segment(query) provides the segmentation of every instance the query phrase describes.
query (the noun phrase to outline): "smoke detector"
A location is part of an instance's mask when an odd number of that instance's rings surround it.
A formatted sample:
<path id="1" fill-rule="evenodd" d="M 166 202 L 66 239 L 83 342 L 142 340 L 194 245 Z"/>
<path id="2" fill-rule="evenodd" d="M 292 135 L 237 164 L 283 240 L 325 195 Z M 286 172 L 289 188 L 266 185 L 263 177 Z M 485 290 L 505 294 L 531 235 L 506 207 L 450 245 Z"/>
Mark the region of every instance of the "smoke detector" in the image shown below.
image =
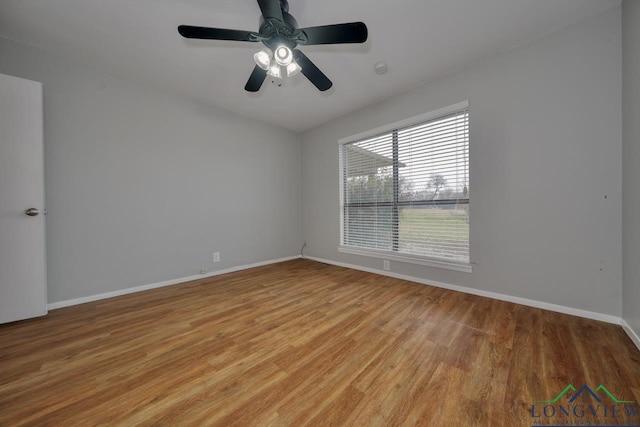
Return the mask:
<path id="1" fill-rule="evenodd" d="M 388 67 L 386 63 L 381 61 L 375 64 L 374 67 L 375 72 L 380 75 L 384 74 L 388 71 Z"/>

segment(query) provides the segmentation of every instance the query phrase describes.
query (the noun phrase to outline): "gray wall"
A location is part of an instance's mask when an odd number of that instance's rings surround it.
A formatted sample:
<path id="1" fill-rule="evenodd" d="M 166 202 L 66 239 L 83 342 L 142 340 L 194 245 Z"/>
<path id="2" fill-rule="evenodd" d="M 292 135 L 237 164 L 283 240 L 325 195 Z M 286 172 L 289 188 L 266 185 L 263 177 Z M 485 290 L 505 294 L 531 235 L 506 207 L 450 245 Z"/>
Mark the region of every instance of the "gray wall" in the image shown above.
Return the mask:
<path id="1" fill-rule="evenodd" d="M 195 275 L 203 268 L 210 271 L 296 255 L 300 246 L 299 193 L 300 153 L 298 135 L 193 101 L 158 91 L 53 57 L 38 50 L 0 39 L 0 72 L 44 83 L 46 180 L 49 301 L 56 302 Z M 220 264 L 211 263 L 213 251 L 221 251 Z"/>
<path id="2" fill-rule="evenodd" d="M 382 269 L 382 260 L 338 253 L 339 230 L 338 139 L 468 99 L 470 103 L 471 232 L 471 258 L 475 263 L 472 274 L 391 261 L 391 270 L 396 273 L 617 316 L 621 316 L 621 157 L 621 44 L 620 7 L 609 11 L 455 74 L 427 84 L 302 134 L 302 237 L 308 241 L 307 255 L 369 268 Z"/>
<path id="3" fill-rule="evenodd" d="M 623 254 L 623 318 L 634 331 L 636 336 L 640 336 L 640 214 L 640 55 L 640 0 L 625 0 L 622 6 L 623 41 L 623 179 L 623 236 L 622 240 Z"/>

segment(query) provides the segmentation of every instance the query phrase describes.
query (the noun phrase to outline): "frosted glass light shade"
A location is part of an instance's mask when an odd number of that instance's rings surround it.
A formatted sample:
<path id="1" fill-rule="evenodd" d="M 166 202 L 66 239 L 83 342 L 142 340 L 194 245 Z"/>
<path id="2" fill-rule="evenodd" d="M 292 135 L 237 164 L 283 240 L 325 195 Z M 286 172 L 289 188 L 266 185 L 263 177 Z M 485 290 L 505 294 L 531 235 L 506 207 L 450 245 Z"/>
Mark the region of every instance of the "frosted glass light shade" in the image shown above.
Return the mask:
<path id="1" fill-rule="evenodd" d="M 265 71 L 269 69 L 272 58 L 272 52 L 266 48 L 254 54 L 254 60 L 259 67 Z"/>
<path id="2" fill-rule="evenodd" d="M 291 50 L 287 46 L 281 45 L 275 49 L 274 57 L 279 66 L 288 66 L 293 60 L 293 54 Z"/>
<path id="3" fill-rule="evenodd" d="M 294 60 L 293 62 L 286 66 L 287 73 L 287 77 L 292 77 L 300 73 L 302 69 Z"/>
<path id="4" fill-rule="evenodd" d="M 282 78 L 282 75 L 280 67 L 275 61 L 273 61 L 267 72 L 267 75 L 278 79 Z"/>

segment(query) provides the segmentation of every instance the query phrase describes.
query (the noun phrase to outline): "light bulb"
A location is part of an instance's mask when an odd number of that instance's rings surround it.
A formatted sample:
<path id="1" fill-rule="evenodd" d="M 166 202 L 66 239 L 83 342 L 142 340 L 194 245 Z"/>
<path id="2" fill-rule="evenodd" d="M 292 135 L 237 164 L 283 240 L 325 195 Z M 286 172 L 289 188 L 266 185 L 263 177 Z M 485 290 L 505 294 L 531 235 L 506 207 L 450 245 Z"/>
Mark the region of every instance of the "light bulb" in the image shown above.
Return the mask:
<path id="1" fill-rule="evenodd" d="M 274 56 L 277 63 L 281 66 L 288 66 L 292 62 L 293 58 L 293 54 L 291 50 L 287 46 L 281 45 L 276 48 Z"/>
<path id="2" fill-rule="evenodd" d="M 259 67 L 264 70 L 268 70 L 271 62 L 272 56 L 272 52 L 268 49 L 266 48 L 254 54 L 254 60 Z"/>
<path id="3" fill-rule="evenodd" d="M 292 77 L 298 74 L 302 71 L 302 68 L 294 61 L 293 61 L 288 65 L 286 67 L 287 73 L 287 77 Z"/>

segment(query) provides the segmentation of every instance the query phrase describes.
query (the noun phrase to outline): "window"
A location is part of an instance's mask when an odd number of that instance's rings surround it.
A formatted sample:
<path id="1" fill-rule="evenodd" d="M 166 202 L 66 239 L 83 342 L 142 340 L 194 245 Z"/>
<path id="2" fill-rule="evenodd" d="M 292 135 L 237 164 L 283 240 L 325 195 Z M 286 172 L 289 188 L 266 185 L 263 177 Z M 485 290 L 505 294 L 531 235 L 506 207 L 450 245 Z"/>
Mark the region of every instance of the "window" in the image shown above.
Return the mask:
<path id="1" fill-rule="evenodd" d="M 340 251 L 452 268 L 464 271 L 471 271 L 469 264 L 469 120 L 468 103 L 464 102 L 450 107 L 380 129 L 340 141 L 340 164 L 341 234 Z"/>

